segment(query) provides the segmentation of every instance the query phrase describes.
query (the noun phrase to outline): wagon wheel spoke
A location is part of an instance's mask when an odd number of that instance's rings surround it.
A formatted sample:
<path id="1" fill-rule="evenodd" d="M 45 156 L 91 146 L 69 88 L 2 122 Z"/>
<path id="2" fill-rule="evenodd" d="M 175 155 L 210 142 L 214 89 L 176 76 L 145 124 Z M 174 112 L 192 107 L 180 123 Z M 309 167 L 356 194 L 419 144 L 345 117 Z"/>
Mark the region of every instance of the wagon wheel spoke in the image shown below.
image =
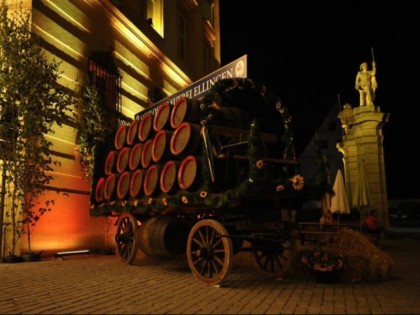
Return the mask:
<path id="1" fill-rule="evenodd" d="M 198 239 L 199 237 L 200 241 L 201 239 L 200 245 L 203 244 L 207 243 L 206 242 L 206 241 L 205 237 L 200 229 L 198 231 L 197 229 L 198 238 L 197 237 L 195 237 L 195 238 L 198 243 Z"/>
<path id="2" fill-rule="evenodd" d="M 214 245 L 212 245 L 213 247 L 214 248 L 218 246 L 222 241 L 222 239 L 219 239 L 219 241 L 218 239 Z"/>
<path id="3" fill-rule="evenodd" d="M 290 267 L 294 253 L 295 249 L 295 244 L 293 240 L 288 240 L 283 242 L 279 245 L 267 244 L 257 248 L 254 253 L 254 258 L 256 263 L 259 270 L 267 275 L 276 277 L 283 276 L 287 272 Z"/>
<path id="4" fill-rule="evenodd" d="M 121 259 L 124 263 L 130 264 L 133 262 L 137 254 L 138 246 L 138 232 L 137 234 L 138 226 L 137 221 L 134 216 L 128 213 L 123 213 L 119 218 L 117 226 L 115 238 L 116 244 L 116 250 L 117 254 Z"/>
<path id="5" fill-rule="evenodd" d="M 270 272 L 274 272 L 276 271 L 276 267 L 281 268 L 283 267 L 278 255 L 275 254 L 271 254 L 266 257 L 265 267 L 264 270 L 266 270 Z"/>
<path id="6" fill-rule="evenodd" d="M 188 238 L 187 251 L 188 262 L 194 276 L 200 280 L 208 284 L 213 285 L 221 283 L 226 277 L 230 270 L 232 265 L 233 255 L 233 249 L 231 241 L 226 230 L 222 224 L 217 221 L 210 219 L 205 219 L 195 224 L 191 230 Z"/>
<path id="7" fill-rule="evenodd" d="M 214 270 L 216 274 L 220 272 L 220 269 L 219 268 L 213 260 L 211 263 L 211 264 L 213 268 L 213 270 Z M 223 266 L 223 264 L 219 261 L 218 261 L 221 266 Z"/>
<path id="8" fill-rule="evenodd" d="M 216 231 L 212 229 L 211 233 L 211 237 L 209 241 L 209 244 L 213 244 L 215 240 L 216 235 Z M 217 246 L 218 242 L 216 242 L 213 246 L 213 247 Z M 221 239 L 218 240 L 221 241 Z"/>

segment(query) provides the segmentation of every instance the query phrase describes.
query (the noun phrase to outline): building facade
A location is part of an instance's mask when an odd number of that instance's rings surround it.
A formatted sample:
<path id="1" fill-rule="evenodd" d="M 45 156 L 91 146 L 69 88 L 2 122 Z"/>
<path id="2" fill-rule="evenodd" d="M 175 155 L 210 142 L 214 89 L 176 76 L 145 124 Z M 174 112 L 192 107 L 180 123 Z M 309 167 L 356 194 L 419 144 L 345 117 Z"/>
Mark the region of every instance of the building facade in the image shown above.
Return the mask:
<path id="1" fill-rule="evenodd" d="M 101 106 L 106 106 L 128 121 L 134 118 L 136 114 L 158 100 L 174 93 L 220 67 L 219 0 L 84 0 L 23 0 L 24 8 L 31 11 L 32 32 L 40 37 L 46 58 L 59 62 L 62 74 L 58 83 L 75 93 L 89 78 L 95 85 L 102 97 Z M 31 237 L 32 250 L 50 253 L 63 250 L 100 249 L 112 245 L 112 230 L 116 218 L 93 217 L 89 216 L 89 204 L 91 183 L 83 178 L 77 153 L 75 149 L 77 131 L 69 116 L 69 123 L 48 136 L 53 144 L 52 152 L 56 160 L 61 161 L 61 166 L 53 168 L 54 181 L 50 183 L 50 198 L 55 199 L 55 205 L 52 211 L 43 216 Z M 10 236 L 6 230 L 2 250 L 3 254 L 8 252 Z M 18 8 L 20 1 L 8 0 L 11 9 Z M 67 196 L 57 195 L 56 190 L 66 192 Z"/>

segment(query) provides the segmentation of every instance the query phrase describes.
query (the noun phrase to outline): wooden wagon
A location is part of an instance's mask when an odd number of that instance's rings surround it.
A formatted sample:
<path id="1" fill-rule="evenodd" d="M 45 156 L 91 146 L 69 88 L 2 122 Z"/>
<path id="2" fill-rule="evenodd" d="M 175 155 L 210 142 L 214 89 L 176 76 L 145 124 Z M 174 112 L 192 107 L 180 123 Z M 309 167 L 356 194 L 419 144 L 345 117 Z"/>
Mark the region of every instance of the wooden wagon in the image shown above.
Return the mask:
<path id="1" fill-rule="evenodd" d="M 262 86 L 258 86 L 250 80 L 220 80 L 207 95 L 199 101 L 181 98 L 174 104 L 162 104 L 155 113 L 145 112 L 128 126 L 120 126 L 110 139 L 97 147 L 91 201 L 91 215 L 117 215 L 116 252 L 124 262 L 131 264 L 136 257 L 138 249 L 151 256 L 160 259 L 168 259 L 187 255 L 190 270 L 199 280 L 212 285 L 221 283 L 230 271 L 234 255 L 245 251 L 253 253 L 255 261 L 262 272 L 280 277 L 289 268 L 295 247 L 294 226 L 292 212 L 300 207 L 303 179 L 296 171 L 297 162 L 295 158 L 290 127 L 291 118 L 282 103 Z"/>

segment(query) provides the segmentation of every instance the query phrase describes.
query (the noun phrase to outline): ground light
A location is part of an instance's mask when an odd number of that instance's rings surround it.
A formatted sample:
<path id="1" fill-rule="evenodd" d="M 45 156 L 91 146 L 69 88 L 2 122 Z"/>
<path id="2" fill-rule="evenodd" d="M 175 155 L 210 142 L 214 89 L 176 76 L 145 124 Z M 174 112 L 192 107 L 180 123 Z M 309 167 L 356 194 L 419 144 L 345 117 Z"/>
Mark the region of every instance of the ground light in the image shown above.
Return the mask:
<path id="1" fill-rule="evenodd" d="M 67 251 L 57 252 L 54 256 L 55 258 L 59 258 L 64 256 L 68 256 L 75 255 L 85 254 L 89 255 L 90 254 L 90 250 L 76 250 L 74 251 Z"/>

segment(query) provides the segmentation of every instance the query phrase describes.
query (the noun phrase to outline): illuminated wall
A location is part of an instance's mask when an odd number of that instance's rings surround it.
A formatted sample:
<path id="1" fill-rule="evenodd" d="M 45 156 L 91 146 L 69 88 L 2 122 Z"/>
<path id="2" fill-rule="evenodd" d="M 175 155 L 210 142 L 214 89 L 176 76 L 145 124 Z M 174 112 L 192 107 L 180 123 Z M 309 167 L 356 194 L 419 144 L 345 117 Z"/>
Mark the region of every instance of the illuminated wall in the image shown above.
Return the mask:
<path id="1" fill-rule="evenodd" d="M 218 25 L 218 14 L 210 13 L 202 14 L 208 10 L 218 9 L 218 2 L 192 0 L 162 1 L 162 19 L 157 30 L 152 29 L 146 18 L 131 20 L 118 7 L 123 1 L 95 0 L 36 0 L 24 2 L 25 6 L 32 10 L 32 31 L 42 38 L 42 44 L 48 59 L 60 62 L 60 68 L 63 73 L 58 83 L 74 91 L 80 86 L 87 71 L 88 58 L 92 51 L 111 51 L 122 78 L 122 113 L 130 118 L 148 106 L 148 90 L 158 87 L 162 89 L 165 94 L 170 95 L 220 66 L 220 49 Z M 87 249 L 101 249 L 108 244 L 113 245 L 113 231 L 115 219 L 89 217 L 90 182 L 83 180 L 75 148 L 76 132 L 72 123 L 61 128 L 55 127 L 56 134 L 48 136 L 53 143 L 54 158 L 62 163 L 61 167 L 55 167 L 54 172 L 55 179 L 50 185 L 52 189 L 47 196 L 56 200 L 52 211 L 44 215 L 38 223 L 32 237 L 32 250 L 53 253 L 60 250 Z M 175 23 L 178 10 L 182 10 L 195 25 L 200 25 L 199 29 L 191 29 L 189 35 L 188 54 L 192 59 L 180 60 L 177 56 Z M 129 1 L 134 5 L 138 2 L 138 11 L 145 7 L 147 0 L 142 1 Z M 203 51 L 211 47 L 208 59 L 203 59 Z M 56 189 L 66 191 L 68 196 L 57 195 Z M 22 252 L 26 249 L 25 234 L 22 240 Z M 213 24 L 209 26 L 206 18 L 211 16 Z"/>

